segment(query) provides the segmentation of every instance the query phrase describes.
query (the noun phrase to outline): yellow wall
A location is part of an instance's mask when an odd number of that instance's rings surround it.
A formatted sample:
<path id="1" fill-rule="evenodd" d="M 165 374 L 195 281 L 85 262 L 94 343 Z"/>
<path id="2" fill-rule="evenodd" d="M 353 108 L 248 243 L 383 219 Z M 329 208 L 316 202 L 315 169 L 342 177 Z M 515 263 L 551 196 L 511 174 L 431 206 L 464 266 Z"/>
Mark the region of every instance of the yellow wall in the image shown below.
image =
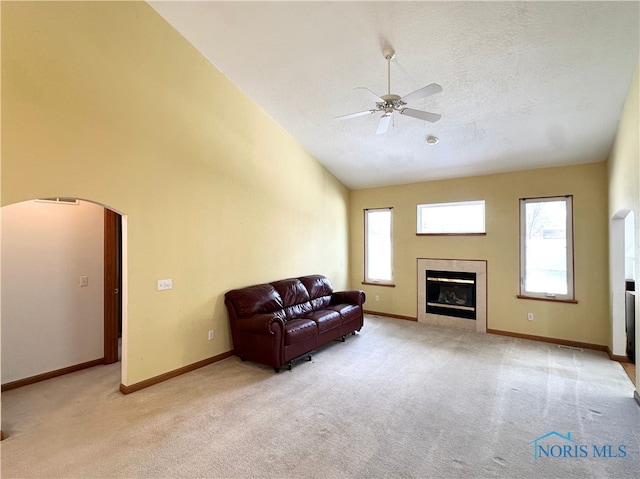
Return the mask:
<path id="1" fill-rule="evenodd" d="M 232 349 L 222 294 L 231 288 L 315 272 L 328 275 L 338 290 L 347 285 L 348 190 L 219 72 L 144 2 L 6 2 L 2 3 L 2 206 L 37 197 L 70 196 L 102 203 L 128 216 L 128 366 L 124 375 L 127 386 Z M 157 279 L 173 278 L 172 291 L 156 292 Z M 216 329 L 216 339 L 207 341 L 207 330 Z"/>
<path id="2" fill-rule="evenodd" d="M 369 285 L 361 285 L 367 294 L 367 310 L 416 318 L 417 312 L 417 297 L 416 258 L 478 259 L 488 261 L 488 328 L 525 334 L 604 345 L 608 342 L 607 184 L 606 164 L 602 162 L 589 165 L 546 169 L 351 191 L 350 239 L 352 285 L 361 284 L 363 276 L 363 208 L 394 207 L 394 262 L 395 288 Z M 519 281 L 519 198 L 574 194 L 574 243 L 576 304 L 518 299 Z M 472 200 L 486 200 L 486 236 L 416 236 L 416 208 L 417 204 Z M 527 321 L 527 312 L 534 313 L 534 321 Z M 375 302 L 375 295 L 379 295 L 381 301 Z"/>
<path id="3" fill-rule="evenodd" d="M 634 211 L 636 219 L 640 221 L 639 211 L 640 199 L 640 142 L 639 138 L 640 134 L 639 108 L 640 102 L 640 65 L 636 71 L 619 123 L 615 141 L 608 162 L 609 190 L 609 212 L 611 216 L 621 209 L 629 209 Z M 637 241 L 636 246 L 640 246 Z"/>
<path id="4" fill-rule="evenodd" d="M 638 274 L 640 274 L 640 114 L 640 65 L 636 70 L 632 84 L 623 109 L 613 149 L 608 161 L 609 218 L 613 218 L 620 210 L 629 210 L 633 212 L 635 221 L 635 258 L 636 292 L 638 288 Z M 638 360 L 638 351 L 640 351 L 640 330 L 638 318 L 640 318 L 640 305 L 636 299 L 636 364 Z M 640 368 L 636 368 L 636 384 L 640 386 Z M 622 328 L 622 324 L 617 324 L 616 328 Z"/>

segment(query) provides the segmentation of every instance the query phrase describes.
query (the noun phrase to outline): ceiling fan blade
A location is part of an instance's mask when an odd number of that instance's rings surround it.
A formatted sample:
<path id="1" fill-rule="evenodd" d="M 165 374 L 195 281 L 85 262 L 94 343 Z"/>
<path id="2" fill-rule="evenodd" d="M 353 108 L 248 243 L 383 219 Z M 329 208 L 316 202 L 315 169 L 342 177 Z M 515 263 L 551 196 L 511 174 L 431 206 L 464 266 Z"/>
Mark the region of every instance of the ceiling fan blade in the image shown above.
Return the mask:
<path id="1" fill-rule="evenodd" d="M 369 89 L 365 87 L 357 87 L 354 89 L 358 90 L 362 90 L 366 93 L 367 93 L 370 98 L 377 103 L 380 102 L 384 102 L 384 100 L 375 93 Z"/>
<path id="2" fill-rule="evenodd" d="M 431 122 L 437 122 L 441 117 L 441 115 L 424 111 L 408 108 L 404 108 L 399 111 L 401 114 Z"/>
<path id="3" fill-rule="evenodd" d="M 379 110 L 372 109 L 371 110 L 367 110 L 350 114 L 334 117 L 334 120 L 343 120 L 357 117 L 367 115 L 374 113 Z"/>
<path id="4" fill-rule="evenodd" d="M 382 134 L 386 133 L 388 129 L 391 122 L 392 116 L 391 114 L 386 114 L 381 117 L 376 133 L 377 134 Z"/>
<path id="5" fill-rule="evenodd" d="M 429 96 L 442 91 L 442 88 L 439 84 L 433 83 L 409 94 L 401 98 L 401 101 L 407 104 L 414 101 L 425 98 Z"/>

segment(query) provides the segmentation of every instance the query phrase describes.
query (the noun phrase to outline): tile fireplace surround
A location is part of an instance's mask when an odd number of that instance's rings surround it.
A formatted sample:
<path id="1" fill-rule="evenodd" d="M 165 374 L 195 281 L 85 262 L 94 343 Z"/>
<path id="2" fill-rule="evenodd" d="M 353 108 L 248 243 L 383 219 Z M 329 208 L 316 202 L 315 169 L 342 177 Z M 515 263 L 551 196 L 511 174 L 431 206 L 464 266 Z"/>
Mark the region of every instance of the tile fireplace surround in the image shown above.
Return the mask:
<path id="1" fill-rule="evenodd" d="M 474 330 L 485 333 L 487 326 L 487 260 L 465 260 L 443 259 L 418 258 L 417 263 L 418 305 L 418 313 L 417 318 L 419 322 Z M 426 270 L 466 272 L 476 273 L 476 320 L 465 319 L 434 314 L 426 312 Z"/>

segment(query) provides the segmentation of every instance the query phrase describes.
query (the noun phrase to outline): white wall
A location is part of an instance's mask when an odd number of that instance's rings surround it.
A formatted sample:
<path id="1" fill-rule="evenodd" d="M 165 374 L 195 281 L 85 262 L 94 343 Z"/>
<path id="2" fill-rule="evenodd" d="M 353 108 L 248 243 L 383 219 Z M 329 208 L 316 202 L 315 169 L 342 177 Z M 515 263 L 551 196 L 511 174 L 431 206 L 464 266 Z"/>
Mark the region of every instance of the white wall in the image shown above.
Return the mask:
<path id="1" fill-rule="evenodd" d="M 101 206 L 82 201 L 77 205 L 65 205 L 28 201 L 2 207 L 2 241 L 1 250 L 2 298 L 1 302 L 2 326 L 1 348 L 3 384 L 97 359 L 103 358 L 103 211 Z M 88 276 L 88 286 L 80 287 L 80 276 Z"/>

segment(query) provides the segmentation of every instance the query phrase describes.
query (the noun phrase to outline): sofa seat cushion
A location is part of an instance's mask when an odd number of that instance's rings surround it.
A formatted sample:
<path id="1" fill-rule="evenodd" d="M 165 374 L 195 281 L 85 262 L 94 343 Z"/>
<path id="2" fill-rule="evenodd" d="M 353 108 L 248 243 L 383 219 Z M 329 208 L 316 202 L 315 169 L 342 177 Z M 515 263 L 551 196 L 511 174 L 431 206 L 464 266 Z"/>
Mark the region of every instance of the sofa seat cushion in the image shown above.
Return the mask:
<path id="1" fill-rule="evenodd" d="M 328 309 L 333 310 L 339 313 L 342 318 L 342 323 L 346 323 L 351 321 L 356 320 L 360 317 L 361 308 L 357 305 L 345 304 L 339 304 L 328 307 Z"/>
<path id="2" fill-rule="evenodd" d="M 305 314 L 305 319 L 310 319 L 316 323 L 318 328 L 318 332 L 321 333 L 340 326 L 342 323 L 341 318 L 339 313 L 335 311 L 328 309 L 330 310 L 323 310 L 315 311 Z"/>
<path id="3" fill-rule="evenodd" d="M 307 339 L 315 337 L 318 333 L 318 328 L 315 322 L 310 319 L 302 318 L 300 319 L 294 319 L 285 322 L 284 329 L 284 337 L 286 346 L 307 340 Z"/>

